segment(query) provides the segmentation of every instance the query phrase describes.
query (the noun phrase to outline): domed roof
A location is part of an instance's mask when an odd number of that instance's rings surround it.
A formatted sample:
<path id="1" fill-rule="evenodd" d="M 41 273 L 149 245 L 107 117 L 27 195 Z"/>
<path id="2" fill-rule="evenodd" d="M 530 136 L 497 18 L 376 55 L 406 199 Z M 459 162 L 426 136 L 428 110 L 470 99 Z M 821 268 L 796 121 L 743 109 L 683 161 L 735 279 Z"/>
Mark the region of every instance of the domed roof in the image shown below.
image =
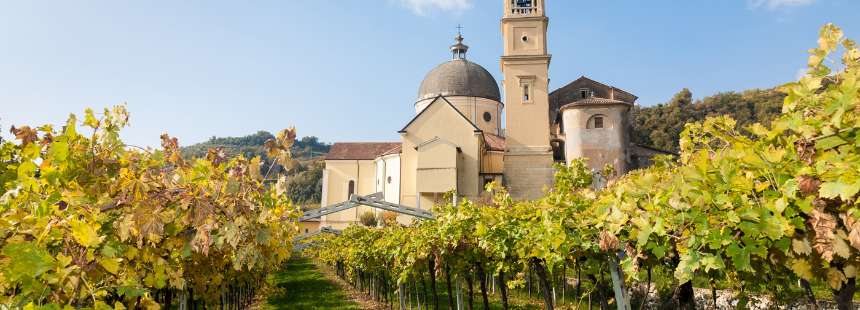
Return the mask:
<path id="1" fill-rule="evenodd" d="M 464 59 L 455 59 L 439 65 L 428 73 L 420 85 L 417 101 L 436 97 L 440 95 L 447 96 L 467 96 L 484 98 L 499 101 L 501 101 L 499 86 L 494 78 L 486 69 L 479 65 Z"/>
<path id="2" fill-rule="evenodd" d="M 433 98 L 439 96 L 467 96 L 484 98 L 497 101 L 501 101 L 499 86 L 494 78 L 485 68 L 466 59 L 466 53 L 470 47 L 462 43 L 463 39 L 462 35 L 458 34 L 455 44 L 450 47 L 454 59 L 441 64 L 427 74 L 420 86 L 417 101 Z"/>

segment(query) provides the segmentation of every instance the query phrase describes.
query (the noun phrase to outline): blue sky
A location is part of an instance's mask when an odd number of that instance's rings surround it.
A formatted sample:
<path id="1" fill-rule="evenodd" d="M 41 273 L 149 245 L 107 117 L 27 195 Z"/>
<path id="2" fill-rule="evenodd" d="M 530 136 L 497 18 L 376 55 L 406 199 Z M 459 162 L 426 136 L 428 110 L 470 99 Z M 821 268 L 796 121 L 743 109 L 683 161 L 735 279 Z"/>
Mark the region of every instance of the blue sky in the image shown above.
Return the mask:
<path id="1" fill-rule="evenodd" d="M 182 144 L 198 143 L 212 136 L 235 136 L 296 125 L 300 135 L 315 135 L 326 141 L 363 141 L 398 140 L 396 131 L 414 115 L 413 104 L 420 81 L 432 67 L 450 58 L 448 51 L 458 23 L 463 25 L 470 59 L 486 67 L 499 79 L 501 0 L 317 0 L 301 1 L 0 1 L 0 127 L 7 138 L 9 125 L 61 123 L 71 111 L 80 115 L 85 107 L 101 108 L 126 102 L 131 112 L 131 126 L 122 135 L 130 145 L 157 146 L 159 134 L 166 132 L 179 137 Z M 605 1 L 549 0 L 548 5 L 552 87 L 559 87 L 582 74 L 637 94 L 641 106 L 665 102 L 681 88 L 689 87 L 697 98 L 724 91 L 771 87 L 794 79 L 805 64 L 806 50 L 814 46 L 820 26 L 829 21 L 841 26 L 850 37 L 860 38 L 860 0 L 767 0 Z"/>

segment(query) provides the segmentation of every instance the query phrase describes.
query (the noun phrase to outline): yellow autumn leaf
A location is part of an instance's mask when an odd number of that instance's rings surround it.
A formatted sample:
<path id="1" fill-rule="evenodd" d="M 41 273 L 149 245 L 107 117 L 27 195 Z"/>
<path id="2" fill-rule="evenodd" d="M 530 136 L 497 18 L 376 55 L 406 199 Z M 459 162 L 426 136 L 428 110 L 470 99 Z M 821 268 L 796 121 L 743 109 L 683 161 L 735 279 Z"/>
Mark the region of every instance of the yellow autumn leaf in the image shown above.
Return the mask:
<path id="1" fill-rule="evenodd" d="M 838 234 L 834 236 L 833 240 L 833 244 L 834 252 L 838 255 L 846 259 L 850 257 L 850 247 L 844 238 L 845 234 L 840 229 Z"/>
<path id="2" fill-rule="evenodd" d="M 73 220 L 70 224 L 71 229 L 73 238 L 80 244 L 86 247 L 90 247 L 95 248 L 101 243 L 102 239 L 98 234 L 96 225 L 81 221 Z"/>
<path id="3" fill-rule="evenodd" d="M 854 265 L 852 265 L 850 264 L 843 268 L 843 272 L 847 278 L 856 278 L 857 276 L 857 267 Z"/>
<path id="4" fill-rule="evenodd" d="M 847 279 L 842 272 L 835 268 L 829 268 L 827 274 L 827 282 L 830 287 L 835 290 L 840 290 L 843 284 Z"/>
<path id="5" fill-rule="evenodd" d="M 95 310 L 111 310 L 112 308 L 108 305 L 101 301 L 96 301 L 94 307 Z"/>
<path id="6" fill-rule="evenodd" d="M 807 261 L 803 259 L 794 259 L 791 264 L 791 268 L 794 273 L 801 278 L 808 280 L 811 280 L 814 276 L 811 270 L 811 267 Z"/>
<path id="7" fill-rule="evenodd" d="M 99 259 L 98 262 L 103 268 L 112 274 L 117 274 L 119 270 L 119 259 L 106 258 L 104 259 Z"/>
<path id="8" fill-rule="evenodd" d="M 65 267 L 69 265 L 72 261 L 72 258 L 63 254 L 64 253 L 58 253 L 56 257 L 56 261 L 57 261 L 59 267 Z"/>
<path id="9" fill-rule="evenodd" d="M 800 240 L 796 239 L 792 239 L 792 247 L 795 253 L 803 255 L 810 255 L 812 251 L 812 249 L 808 240 L 806 239 L 802 239 Z"/>

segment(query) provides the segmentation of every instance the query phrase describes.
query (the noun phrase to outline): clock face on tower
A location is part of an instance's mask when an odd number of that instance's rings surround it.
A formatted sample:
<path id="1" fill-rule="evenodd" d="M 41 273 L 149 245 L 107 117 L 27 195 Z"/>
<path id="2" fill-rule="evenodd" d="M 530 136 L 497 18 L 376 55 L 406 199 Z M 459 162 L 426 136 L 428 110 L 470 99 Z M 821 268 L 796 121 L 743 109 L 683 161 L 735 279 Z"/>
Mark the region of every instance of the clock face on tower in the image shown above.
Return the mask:
<path id="1" fill-rule="evenodd" d="M 531 8 L 533 5 L 533 0 L 516 0 L 516 7 L 519 8 Z"/>

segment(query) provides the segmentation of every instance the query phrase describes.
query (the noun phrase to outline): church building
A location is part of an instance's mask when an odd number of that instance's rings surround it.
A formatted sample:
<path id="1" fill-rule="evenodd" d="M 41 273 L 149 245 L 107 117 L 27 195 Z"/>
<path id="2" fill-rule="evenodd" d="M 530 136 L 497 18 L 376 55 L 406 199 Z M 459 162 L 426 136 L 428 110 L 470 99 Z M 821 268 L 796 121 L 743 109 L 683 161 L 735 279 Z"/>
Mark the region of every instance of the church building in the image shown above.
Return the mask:
<path id="1" fill-rule="evenodd" d="M 548 19 L 545 14 L 545 0 L 504 0 L 504 14 L 501 21 L 504 47 L 500 63 L 503 76 L 500 84 L 484 67 L 467 59 L 468 48 L 460 34 L 450 48 L 451 58 L 430 71 L 421 83 L 414 104 L 415 116 L 399 129 L 400 141 L 375 143 L 355 142 L 334 143 L 326 157 L 323 178 L 322 207 L 349 200 L 352 195 L 379 194 L 386 202 L 427 210 L 441 201 L 446 193 L 453 191 L 458 198 L 479 199 L 487 183 L 496 181 L 504 185 L 515 199 L 532 199 L 540 197 L 553 183 L 554 163 L 567 163 L 576 158 L 587 158 L 589 166 L 597 171 L 610 164 L 620 174 L 648 164 L 651 156 L 668 152 L 632 144 L 628 138 L 631 130 L 630 111 L 638 97 L 626 91 L 592 80 L 584 76 L 554 91 L 549 91 L 549 67 L 552 56 L 547 52 L 547 33 Z M 341 229 L 359 221 L 360 215 L 366 212 L 381 212 L 368 207 L 359 207 L 324 216 L 319 226 Z M 409 216 L 399 214 L 398 221 L 409 222 Z"/>

